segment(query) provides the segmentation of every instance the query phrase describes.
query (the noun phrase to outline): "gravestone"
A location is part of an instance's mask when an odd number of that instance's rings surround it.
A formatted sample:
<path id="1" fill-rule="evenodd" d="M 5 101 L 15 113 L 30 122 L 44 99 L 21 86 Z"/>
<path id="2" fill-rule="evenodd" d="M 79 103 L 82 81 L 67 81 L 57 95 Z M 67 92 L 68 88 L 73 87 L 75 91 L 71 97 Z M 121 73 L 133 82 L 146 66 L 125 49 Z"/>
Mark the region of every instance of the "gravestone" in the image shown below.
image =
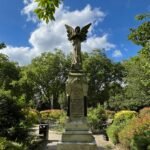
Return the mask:
<path id="1" fill-rule="evenodd" d="M 65 131 L 62 135 L 61 141 L 57 146 L 57 150 L 96 150 L 97 148 L 95 141 L 95 140 L 92 134 L 89 130 L 86 117 L 87 115 L 87 98 L 88 86 L 87 79 L 85 75 L 82 70 L 81 48 L 81 42 L 82 42 L 86 40 L 86 35 L 91 24 L 88 24 L 80 30 L 80 28 L 76 26 L 75 30 L 71 27 L 67 25 L 66 26 L 68 34 L 69 41 L 73 41 L 74 53 L 73 51 L 72 65 L 71 70 L 69 74 L 68 79 L 66 82 L 66 91 L 68 99 L 68 114 L 69 118 L 67 122 L 65 127 Z"/>

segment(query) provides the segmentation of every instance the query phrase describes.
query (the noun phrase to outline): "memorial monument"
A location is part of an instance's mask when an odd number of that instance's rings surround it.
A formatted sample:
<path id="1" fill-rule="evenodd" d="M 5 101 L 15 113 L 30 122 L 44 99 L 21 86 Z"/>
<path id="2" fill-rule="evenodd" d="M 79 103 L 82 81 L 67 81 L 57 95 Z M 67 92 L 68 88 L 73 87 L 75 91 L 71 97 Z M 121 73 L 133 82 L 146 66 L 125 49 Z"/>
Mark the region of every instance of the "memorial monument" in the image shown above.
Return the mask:
<path id="1" fill-rule="evenodd" d="M 68 79 L 66 82 L 66 90 L 68 101 L 68 110 L 67 115 L 68 113 L 69 118 L 66 124 L 65 131 L 62 135 L 62 137 L 61 141 L 57 146 L 57 150 L 96 150 L 97 148 L 94 137 L 93 136 L 88 127 L 86 118 L 87 114 L 87 97 L 88 85 L 86 77 L 82 69 L 81 45 L 82 42 L 86 40 L 88 30 L 91 25 L 92 24 L 89 24 L 85 26 L 81 29 L 78 25 L 74 30 L 71 26 L 65 25 L 65 26 L 67 30 L 68 36 L 69 41 L 71 41 L 73 45 L 74 50 L 73 48 L 72 60 L 71 69 L 69 74 Z"/>

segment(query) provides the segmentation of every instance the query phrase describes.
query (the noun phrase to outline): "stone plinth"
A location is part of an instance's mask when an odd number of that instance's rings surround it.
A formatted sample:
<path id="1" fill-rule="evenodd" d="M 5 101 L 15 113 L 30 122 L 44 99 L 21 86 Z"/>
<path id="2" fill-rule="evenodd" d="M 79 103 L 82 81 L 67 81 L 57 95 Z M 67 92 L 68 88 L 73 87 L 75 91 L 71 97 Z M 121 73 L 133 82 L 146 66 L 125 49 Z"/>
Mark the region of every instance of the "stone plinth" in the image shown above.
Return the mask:
<path id="1" fill-rule="evenodd" d="M 94 143 L 78 143 L 80 142 L 76 143 L 72 142 L 73 143 L 70 142 L 66 143 L 68 142 L 64 143 L 58 143 L 57 148 L 57 150 L 97 150 L 96 144 Z"/>
<path id="2" fill-rule="evenodd" d="M 69 118 L 67 122 L 65 127 L 65 131 L 62 135 L 61 141 L 57 146 L 57 150 L 96 150 L 97 148 L 95 141 L 95 140 L 92 134 L 89 130 L 87 123 L 86 116 L 87 112 L 86 100 L 88 87 L 87 80 L 83 73 L 70 73 L 68 79 L 66 83 L 66 91 L 68 98 L 68 114 Z"/>

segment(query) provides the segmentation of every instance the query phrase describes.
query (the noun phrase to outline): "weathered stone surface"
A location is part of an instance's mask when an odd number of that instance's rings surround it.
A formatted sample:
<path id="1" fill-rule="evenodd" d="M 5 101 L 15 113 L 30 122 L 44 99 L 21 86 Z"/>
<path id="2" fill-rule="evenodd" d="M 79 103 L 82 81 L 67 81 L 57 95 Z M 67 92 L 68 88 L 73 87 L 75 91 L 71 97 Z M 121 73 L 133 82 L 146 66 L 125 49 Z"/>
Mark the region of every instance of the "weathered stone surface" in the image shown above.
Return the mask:
<path id="1" fill-rule="evenodd" d="M 84 96 L 87 96 L 87 92 L 88 88 L 86 77 L 85 78 L 84 74 L 80 73 L 70 73 L 68 79 L 66 83 L 66 90 L 67 94 L 70 98 L 70 103 L 69 108 L 70 106 L 70 118 L 77 118 L 84 117 L 84 111 L 85 113 L 84 108 L 85 108 L 84 105 Z"/>
<path id="2" fill-rule="evenodd" d="M 57 150 L 97 150 L 97 147 L 95 143 L 78 143 L 80 142 L 76 143 L 70 143 L 72 142 L 68 143 L 67 142 L 65 143 L 64 141 L 63 143 L 59 143 L 57 146 Z"/>
<path id="3" fill-rule="evenodd" d="M 70 111 L 69 119 L 68 120 L 65 127 L 65 132 L 62 134 L 61 143 L 58 144 L 57 149 L 58 150 L 96 150 L 97 148 L 96 143 L 95 145 L 95 140 L 92 134 L 89 130 L 85 114 L 85 108 L 84 97 L 88 95 L 87 94 L 88 86 L 86 77 L 81 73 L 70 73 L 66 84 L 66 88 L 67 96 L 69 97 L 70 101 L 69 107 Z"/>
<path id="4" fill-rule="evenodd" d="M 73 72 L 80 72 L 81 69 L 82 71 L 82 65 L 81 50 L 81 43 L 86 40 L 87 36 L 87 34 L 88 30 L 91 25 L 91 23 L 85 26 L 81 29 L 80 28 L 78 25 L 74 30 L 71 26 L 67 25 L 65 25 L 68 35 L 67 33 L 68 39 L 68 40 L 72 42 L 74 49 L 72 57 L 72 64 L 71 62 L 72 66 L 71 64 L 72 68 L 71 66 Z"/>
<path id="5" fill-rule="evenodd" d="M 88 125 L 87 124 L 86 118 L 76 118 L 78 119 L 74 118 L 73 119 L 69 119 L 67 123 L 66 124 L 66 128 L 65 126 L 66 131 L 88 131 L 89 129 Z"/>
<path id="6" fill-rule="evenodd" d="M 69 120 L 66 124 L 65 131 L 62 135 L 61 143 L 58 144 L 57 149 L 58 150 L 96 150 L 97 148 L 95 142 L 95 140 L 91 133 L 92 132 L 89 132 L 87 123 L 86 119 L 87 111 L 87 103 L 86 99 L 87 95 L 88 87 L 86 76 L 83 73 L 82 67 L 81 48 L 81 42 L 85 41 L 86 39 L 86 35 L 91 24 L 88 24 L 80 30 L 80 28 L 78 25 L 74 30 L 71 26 L 65 25 L 67 30 L 68 39 L 73 42 L 74 52 L 72 59 L 72 68 L 70 73 L 69 74 L 68 79 L 66 83 L 66 90 L 68 101 L 68 108 L 67 115 L 69 116 Z"/>
<path id="7" fill-rule="evenodd" d="M 74 143 L 79 142 L 84 143 L 82 142 L 89 143 L 94 142 L 94 140 L 95 140 L 90 132 L 87 132 L 83 131 L 85 132 L 81 131 L 69 131 L 62 134 L 62 142 L 76 142 Z"/>

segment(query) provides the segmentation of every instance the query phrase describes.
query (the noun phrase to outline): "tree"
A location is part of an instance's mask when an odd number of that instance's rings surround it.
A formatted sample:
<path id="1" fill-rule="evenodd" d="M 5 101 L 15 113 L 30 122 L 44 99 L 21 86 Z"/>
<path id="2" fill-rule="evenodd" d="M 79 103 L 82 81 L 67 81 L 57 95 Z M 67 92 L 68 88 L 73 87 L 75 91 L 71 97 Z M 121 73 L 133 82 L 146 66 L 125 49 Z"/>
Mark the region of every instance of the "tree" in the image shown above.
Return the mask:
<path id="1" fill-rule="evenodd" d="M 21 107 L 17 104 L 16 99 L 12 96 L 10 91 L 6 91 L 2 89 L 0 89 L 0 130 L 1 128 L 0 132 L 0 136 L 4 136 L 8 137 L 8 138 L 12 136 L 11 133 L 12 135 L 11 129 L 15 128 L 15 127 L 19 126 L 20 121 L 24 118 L 23 113 L 21 111 Z"/>
<path id="2" fill-rule="evenodd" d="M 64 54 L 61 51 L 57 50 L 55 54 L 53 53 L 44 53 L 40 56 L 32 60 L 32 61 L 31 65 L 27 66 L 29 67 L 28 74 L 27 73 L 28 78 L 32 83 L 34 87 L 34 96 L 36 96 L 36 99 L 46 101 L 44 102 L 49 102 L 51 108 L 57 108 L 59 107 L 58 100 L 60 94 L 65 91 L 65 83 L 67 76 L 68 69 L 66 67 L 66 62 Z"/>
<path id="3" fill-rule="evenodd" d="M 22 100 L 22 104 L 23 104 L 28 107 L 30 106 L 31 107 L 30 103 L 31 104 L 33 104 L 33 101 L 32 101 L 34 98 L 34 85 L 31 79 L 27 77 L 30 75 L 30 70 L 29 66 L 23 66 L 22 68 L 21 66 L 20 73 L 20 79 L 17 81 L 13 81 L 13 85 L 17 90 L 18 88 L 18 93 L 20 93 L 20 100 Z"/>
<path id="4" fill-rule="evenodd" d="M 20 76 L 20 69 L 18 65 L 16 63 L 9 61 L 8 56 L 4 55 L 5 54 L 0 54 L 0 88 L 6 90 L 10 90 L 15 94 L 19 93 L 17 92 L 18 91 L 14 89 L 13 85 L 13 81 L 19 80 Z"/>
<path id="5" fill-rule="evenodd" d="M 11 62 L 7 56 L 3 54 L 0 54 L 0 130 L 0 136 L 4 136 L 10 139 L 15 140 L 20 136 L 27 134 L 22 132 L 20 131 L 22 130 L 16 131 L 20 125 L 21 121 L 25 120 L 24 115 L 22 112 L 22 105 L 20 105 L 19 99 L 21 94 L 19 89 L 13 84 L 16 82 L 20 79 L 20 68 L 15 62 Z"/>
<path id="6" fill-rule="evenodd" d="M 110 91 L 112 88 L 113 87 L 112 84 L 116 85 L 120 85 L 122 82 L 123 72 L 123 68 L 121 64 L 113 63 L 102 51 L 98 50 L 96 50 L 88 56 L 86 54 L 86 58 L 84 58 L 83 65 L 84 71 L 86 72 L 89 82 L 88 84 L 89 86 L 88 94 L 89 98 L 89 105 L 92 106 L 96 106 L 98 102 L 99 103 L 103 104 L 104 102 L 108 100 L 110 95 Z"/>
<path id="7" fill-rule="evenodd" d="M 126 85 L 122 92 L 117 95 L 117 97 L 114 97 L 115 99 L 114 103 L 111 102 L 111 106 L 112 104 L 114 110 L 117 106 L 119 110 L 120 109 L 129 109 L 138 110 L 146 106 L 150 106 L 150 22 L 146 19 L 150 19 L 150 14 L 142 14 L 135 17 L 139 20 L 145 20 L 140 26 L 135 29 L 131 29 L 131 33 L 130 33 L 128 38 L 134 43 L 143 47 L 141 49 L 138 54 L 138 55 L 128 60 L 123 63 L 124 67 L 125 67 L 126 73 L 125 81 Z"/>
<path id="8" fill-rule="evenodd" d="M 145 100 L 150 98 L 149 96 L 150 94 L 150 55 L 150 21 L 145 21 L 136 29 L 130 33 L 129 38 L 131 40 L 138 45 L 141 45 L 142 47 L 142 48 L 139 53 L 138 56 L 136 56 L 129 60 L 129 61 L 126 67 L 128 71 L 127 82 L 128 80 L 129 86 L 128 84 L 129 90 L 131 87 L 133 92 L 133 96 L 137 95 L 137 97 Z M 150 14 L 144 14 L 146 15 L 141 15 L 136 18 L 141 19 L 143 19 L 142 20 L 147 17 L 150 19 Z M 133 77 L 134 75 L 134 79 Z M 134 93 L 135 91 L 135 95 Z"/>
<path id="9" fill-rule="evenodd" d="M 0 49 L 2 49 L 6 47 L 5 43 L 0 43 Z"/>
<path id="10" fill-rule="evenodd" d="M 35 12 L 40 20 L 42 20 L 46 21 L 47 24 L 50 20 L 55 20 L 54 14 L 55 14 L 56 9 L 59 5 L 61 2 L 61 0 L 36 0 L 34 1 L 38 3 L 38 7 L 36 8 L 34 12 Z"/>
<path id="11" fill-rule="evenodd" d="M 144 47 L 146 46 L 147 42 L 150 42 L 150 20 L 149 22 L 150 17 L 150 13 L 147 14 L 139 15 L 136 16 L 137 21 L 138 20 L 143 20 L 147 18 L 148 18 L 148 20 L 142 23 L 140 26 L 135 29 L 131 28 L 130 30 L 131 32 L 128 37 L 129 39 L 130 40 L 135 43 L 135 44 L 140 45 Z"/>
<path id="12" fill-rule="evenodd" d="M 111 92 L 111 96 L 109 100 L 109 109 L 116 110 L 116 111 L 124 109 L 136 110 L 137 111 L 142 108 L 150 105 L 150 71 L 149 73 L 150 67 L 149 65 L 150 61 L 150 57 L 146 57 L 145 54 L 142 54 L 141 51 L 138 55 L 124 62 L 123 65 L 125 69 L 125 73 L 126 75 L 124 78 L 124 87 L 117 88 L 117 89 L 112 88 L 113 90 L 113 92 Z M 115 92 L 115 94 L 112 93 Z"/>

